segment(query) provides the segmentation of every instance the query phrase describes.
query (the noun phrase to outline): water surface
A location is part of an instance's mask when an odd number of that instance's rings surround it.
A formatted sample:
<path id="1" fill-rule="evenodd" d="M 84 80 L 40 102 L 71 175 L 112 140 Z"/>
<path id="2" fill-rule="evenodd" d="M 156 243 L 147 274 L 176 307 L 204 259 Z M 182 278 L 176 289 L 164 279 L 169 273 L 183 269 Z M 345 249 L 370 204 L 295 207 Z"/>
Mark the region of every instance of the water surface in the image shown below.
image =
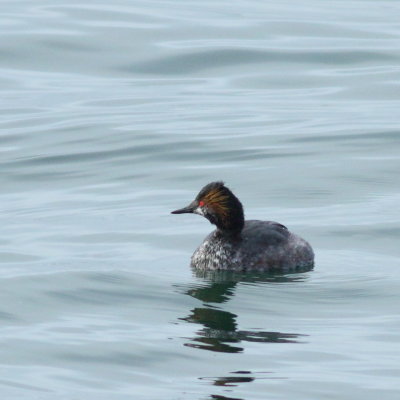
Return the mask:
<path id="1" fill-rule="evenodd" d="M 259 400 L 272 399 L 394 399 L 399 397 L 399 236 L 400 232 L 399 149 L 400 6 L 394 1 L 338 1 L 327 3 L 305 0 L 299 3 L 164 1 L 69 2 L 39 1 L 3 1 L 0 13 L 0 195 L 2 234 L 0 238 L 0 343 L 1 367 L 0 392 L 3 399 L 191 399 Z M 311 242 L 317 255 L 315 271 L 290 275 L 260 276 L 192 273 L 189 267 L 190 254 L 212 228 L 202 217 L 169 215 L 170 211 L 187 204 L 204 184 L 223 178 L 244 203 L 247 218 L 278 220 Z"/>

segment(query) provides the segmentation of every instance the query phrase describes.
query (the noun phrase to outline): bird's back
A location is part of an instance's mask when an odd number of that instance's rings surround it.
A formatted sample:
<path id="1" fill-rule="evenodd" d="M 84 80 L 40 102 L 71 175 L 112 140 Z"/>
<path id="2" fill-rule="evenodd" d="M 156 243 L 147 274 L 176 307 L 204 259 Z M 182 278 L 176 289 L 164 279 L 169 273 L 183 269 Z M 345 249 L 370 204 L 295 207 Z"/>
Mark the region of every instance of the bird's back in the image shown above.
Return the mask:
<path id="1" fill-rule="evenodd" d="M 217 230 L 208 235 L 204 241 L 192 256 L 192 267 L 202 269 L 217 269 L 241 271 L 247 270 L 252 271 L 293 271 L 297 269 L 312 268 L 314 256 L 311 246 L 303 239 L 292 233 L 283 225 L 273 221 L 247 220 L 239 236 L 227 236 Z"/>

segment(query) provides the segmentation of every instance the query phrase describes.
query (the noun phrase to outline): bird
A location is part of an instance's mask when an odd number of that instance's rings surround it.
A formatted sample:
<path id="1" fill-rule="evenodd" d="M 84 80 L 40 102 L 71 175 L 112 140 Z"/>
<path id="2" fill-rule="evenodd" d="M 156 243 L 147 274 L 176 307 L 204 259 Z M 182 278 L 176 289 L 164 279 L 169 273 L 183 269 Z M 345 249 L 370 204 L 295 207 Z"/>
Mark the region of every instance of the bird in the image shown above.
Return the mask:
<path id="1" fill-rule="evenodd" d="M 191 267 L 197 270 L 221 270 L 239 272 L 292 272 L 310 270 L 314 267 L 314 252 L 310 244 L 299 236 L 289 231 L 287 227 L 277 222 L 256 220 L 245 220 L 242 203 L 222 181 L 216 181 L 207 184 L 200 191 L 196 197 L 188 206 L 171 212 L 173 214 L 191 213 L 200 215 L 208 219 L 210 223 L 215 225 L 216 229 L 209 234 L 191 256 Z"/>

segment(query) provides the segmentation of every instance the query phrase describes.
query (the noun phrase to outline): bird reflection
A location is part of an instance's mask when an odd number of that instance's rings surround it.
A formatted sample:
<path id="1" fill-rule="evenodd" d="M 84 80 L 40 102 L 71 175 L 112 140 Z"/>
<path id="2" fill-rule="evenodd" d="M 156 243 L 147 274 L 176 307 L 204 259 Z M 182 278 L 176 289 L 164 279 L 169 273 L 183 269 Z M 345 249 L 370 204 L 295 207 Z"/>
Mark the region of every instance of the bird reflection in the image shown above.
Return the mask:
<path id="1" fill-rule="evenodd" d="M 236 398 L 228 397 L 220 395 L 211 395 L 210 399 L 221 400 L 245 400 L 241 398 Z"/>
<path id="2" fill-rule="evenodd" d="M 211 395 L 210 399 L 221 400 L 245 400 L 241 398 L 236 398 L 228 397 L 220 395 Z"/>
<path id="3" fill-rule="evenodd" d="M 249 383 L 254 381 L 257 379 L 284 379 L 280 377 L 267 377 L 271 373 L 265 372 L 239 371 L 234 371 L 230 373 L 235 375 L 234 376 L 214 377 L 203 377 L 198 379 L 212 381 L 212 385 L 226 388 L 225 391 L 230 392 L 232 388 L 241 384 Z M 244 400 L 242 399 L 234 398 L 216 394 L 212 394 L 209 399 L 232 400 Z"/>
<path id="4" fill-rule="evenodd" d="M 245 342 L 272 343 L 299 343 L 302 337 L 307 336 L 302 334 L 253 329 L 254 330 L 243 330 L 239 329 L 237 320 L 239 316 L 234 313 L 223 309 L 223 304 L 229 301 L 235 294 L 237 287 L 240 283 L 257 284 L 274 284 L 300 282 L 306 280 L 306 275 L 299 273 L 290 275 L 257 273 L 239 273 L 224 271 L 199 271 L 193 270 L 194 275 L 197 279 L 196 283 L 180 288 L 185 294 L 198 300 L 202 303 L 191 310 L 187 316 L 180 319 L 186 322 L 196 324 L 200 327 L 195 333 L 184 345 L 188 347 L 220 353 L 243 353 Z M 234 386 L 243 385 L 259 379 L 286 379 L 269 374 L 272 372 L 250 371 L 240 371 L 231 372 L 229 376 L 207 377 L 199 377 L 199 379 L 209 381 L 214 386 L 229 392 Z M 209 400 L 245 400 L 237 397 L 229 397 L 218 394 L 210 394 Z"/>
<path id="5" fill-rule="evenodd" d="M 212 381 L 214 386 L 222 386 L 226 387 L 237 386 L 237 384 L 242 383 L 247 383 L 251 382 L 255 380 L 255 377 L 248 377 L 234 376 L 232 377 L 227 377 L 207 378 L 201 378 L 199 379 L 205 380 L 207 379 Z"/>
<path id="6" fill-rule="evenodd" d="M 238 329 L 236 314 L 221 309 L 214 305 L 225 303 L 232 297 L 239 282 L 265 282 L 276 283 L 300 281 L 306 278 L 300 274 L 292 275 L 274 275 L 262 273 L 252 274 L 243 274 L 224 271 L 194 271 L 195 276 L 202 279 L 205 283 L 191 287 L 185 290 L 186 294 L 203 302 L 202 307 L 197 307 L 191 310 L 189 315 L 181 319 L 187 322 L 201 325 L 202 327 L 190 341 L 185 346 L 216 352 L 233 353 L 243 352 L 242 342 L 277 343 L 297 343 L 303 335 L 295 333 L 287 333 L 271 331 L 243 330 Z"/>

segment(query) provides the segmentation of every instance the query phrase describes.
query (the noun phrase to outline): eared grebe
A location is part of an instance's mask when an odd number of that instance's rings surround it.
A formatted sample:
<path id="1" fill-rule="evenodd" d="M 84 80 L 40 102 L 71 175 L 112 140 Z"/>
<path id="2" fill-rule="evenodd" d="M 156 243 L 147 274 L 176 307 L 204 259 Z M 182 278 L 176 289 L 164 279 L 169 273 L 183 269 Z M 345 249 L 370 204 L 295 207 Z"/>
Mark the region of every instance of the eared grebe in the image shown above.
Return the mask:
<path id="1" fill-rule="evenodd" d="M 312 269 L 314 261 L 314 253 L 308 242 L 288 230 L 284 225 L 271 221 L 249 220 L 245 222 L 242 204 L 234 194 L 221 182 L 212 182 L 205 186 L 199 193 L 193 202 L 186 207 L 172 212 L 172 214 L 191 213 L 202 215 L 218 228 L 209 234 L 200 246 L 194 253 L 191 259 L 191 266 L 197 269 L 208 270 L 257 271 L 279 271 L 283 272 L 301 270 Z"/>

